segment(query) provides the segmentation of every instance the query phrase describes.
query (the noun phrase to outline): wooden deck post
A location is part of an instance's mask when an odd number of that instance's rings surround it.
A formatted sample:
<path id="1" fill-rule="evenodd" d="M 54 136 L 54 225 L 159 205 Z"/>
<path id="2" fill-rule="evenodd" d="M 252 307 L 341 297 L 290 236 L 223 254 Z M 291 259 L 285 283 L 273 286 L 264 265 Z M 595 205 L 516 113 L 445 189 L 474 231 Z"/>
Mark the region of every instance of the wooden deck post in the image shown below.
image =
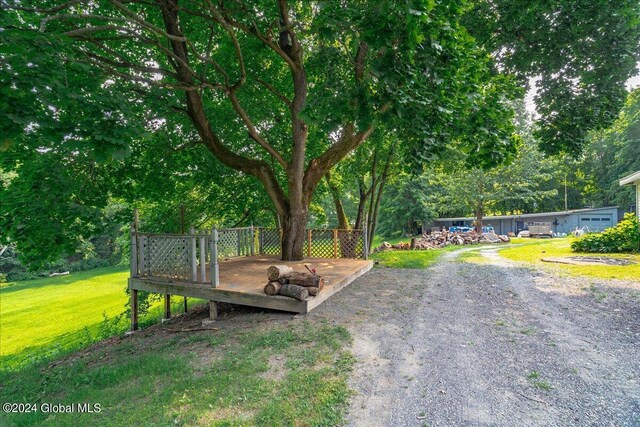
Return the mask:
<path id="1" fill-rule="evenodd" d="M 236 230 L 237 249 L 237 256 L 240 256 L 241 254 L 241 230 L 239 229 Z"/>
<path id="2" fill-rule="evenodd" d="M 171 295 L 169 294 L 165 294 L 164 297 L 164 319 L 170 319 L 171 317 Z"/>
<path id="3" fill-rule="evenodd" d="M 210 301 L 209 304 L 209 320 L 216 320 L 217 318 L 218 313 L 217 306 L 217 302 L 215 301 Z"/>
<path id="4" fill-rule="evenodd" d="M 137 249 L 138 251 L 138 271 L 139 276 L 144 276 L 146 273 L 146 266 L 145 259 L 146 255 L 145 252 L 145 248 L 147 241 L 147 237 L 142 235 L 138 235 Z"/>
<path id="5" fill-rule="evenodd" d="M 211 282 L 214 288 L 217 288 L 219 284 L 219 276 L 218 253 L 218 230 L 214 228 L 211 235 L 210 262 L 210 272 Z"/>
<path id="6" fill-rule="evenodd" d="M 131 331 L 135 331 L 138 330 L 138 289 L 131 289 L 131 299 L 130 303 L 131 313 Z"/>
<path id="7" fill-rule="evenodd" d="M 333 235 L 334 253 L 334 258 L 338 258 L 338 231 L 337 229 L 333 229 Z"/>
<path id="8" fill-rule="evenodd" d="M 197 272 L 198 274 L 197 263 L 196 242 L 195 231 L 193 227 L 190 228 L 191 242 L 191 258 L 192 276 L 192 280 L 193 282 L 197 282 Z"/>
<path id="9" fill-rule="evenodd" d="M 264 253 L 263 244 L 263 235 L 264 229 L 261 227 L 259 227 L 258 230 L 258 252 L 259 254 L 263 254 Z"/>
<path id="10" fill-rule="evenodd" d="M 253 224 L 252 224 L 250 228 L 250 255 L 253 256 L 255 255 L 255 230 Z"/>
<path id="11" fill-rule="evenodd" d="M 131 236 L 130 260 L 130 277 L 134 277 L 138 276 L 138 268 L 137 261 L 138 263 L 137 239 L 137 235 L 135 227 L 135 223 L 132 223 L 130 232 Z"/>
<path id="12" fill-rule="evenodd" d="M 200 271 L 200 275 L 201 281 L 200 279 L 201 284 L 206 282 L 206 259 L 205 240 L 204 236 L 200 236 L 199 239 L 199 245 Z"/>
<path id="13" fill-rule="evenodd" d="M 308 257 L 312 257 L 312 231 L 313 230 L 309 229 L 307 231 L 307 255 Z"/>
<path id="14" fill-rule="evenodd" d="M 362 230 L 363 242 L 363 257 L 366 261 L 368 258 L 368 250 L 369 252 L 368 243 L 367 227 L 366 223 L 365 223 Z"/>

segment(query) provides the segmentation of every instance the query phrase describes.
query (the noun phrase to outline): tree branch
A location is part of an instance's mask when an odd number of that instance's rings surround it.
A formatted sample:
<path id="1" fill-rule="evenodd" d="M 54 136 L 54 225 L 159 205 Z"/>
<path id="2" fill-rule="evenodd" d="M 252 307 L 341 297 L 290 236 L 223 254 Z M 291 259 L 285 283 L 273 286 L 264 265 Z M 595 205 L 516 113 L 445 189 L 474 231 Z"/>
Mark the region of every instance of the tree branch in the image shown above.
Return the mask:
<path id="1" fill-rule="evenodd" d="M 198 91 L 185 91 L 188 114 L 204 144 L 221 162 L 232 168 L 256 177 L 264 185 L 265 189 L 272 200 L 279 215 L 285 216 L 290 202 L 281 188 L 275 175 L 267 163 L 261 160 L 253 159 L 235 153 L 223 144 L 213 130 L 204 110 L 204 106 Z M 183 64 L 188 62 L 186 43 L 174 39 L 170 40 L 173 52 L 183 60 L 178 64 L 177 74 L 180 80 L 186 84 L 192 84 L 193 78 Z M 178 37 L 183 37 L 178 24 L 176 3 L 167 2 L 160 5 L 167 32 Z"/>
<path id="2" fill-rule="evenodd" d="M 257 131 L 254 125 L 246 112 L 241 106 L 235 93 L 235 89 L 232 89 L 228 94 L 234 109 L 243 121 L 248 129 L 250 137 L 266 150 L 271 155 L 275 158 L 282 167 L 286 169 L 289 166 L 280 153 L 275 150 Z"/>
<path id="3" fill-rule="evenodd" d="M 260 84 L 265 87 L 281 100 L 288 108 L 291 108 L 292 102 L 291 100 L 290 100 L 276 88 L 265 81 L 255 76 L 255 80 Z"/>

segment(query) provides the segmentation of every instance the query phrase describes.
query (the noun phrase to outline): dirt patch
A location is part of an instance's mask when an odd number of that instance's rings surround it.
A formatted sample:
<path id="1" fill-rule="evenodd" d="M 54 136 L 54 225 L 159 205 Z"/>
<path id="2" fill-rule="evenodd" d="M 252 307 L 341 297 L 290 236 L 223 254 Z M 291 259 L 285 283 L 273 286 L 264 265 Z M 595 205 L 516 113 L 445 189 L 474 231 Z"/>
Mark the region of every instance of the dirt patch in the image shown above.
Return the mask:
<path id="1" fill-rule="evenodd" d="M 286 363 L 286 357 L 283 355 L 271 355 L 268 360 L 268 364 L 269 366 L 268 370 L 264 373 L 262 375 L 263 378 L 274 381 L 281 381 L 285 376 L 287 372 Z"/>

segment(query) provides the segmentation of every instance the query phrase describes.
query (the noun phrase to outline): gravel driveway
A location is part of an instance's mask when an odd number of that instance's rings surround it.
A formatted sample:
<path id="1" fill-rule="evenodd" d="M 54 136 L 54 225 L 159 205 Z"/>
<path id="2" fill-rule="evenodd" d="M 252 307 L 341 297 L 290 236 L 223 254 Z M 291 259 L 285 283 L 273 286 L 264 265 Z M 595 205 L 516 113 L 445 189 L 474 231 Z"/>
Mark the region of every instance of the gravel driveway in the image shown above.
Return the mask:
<path id="1" fill-rule="evenodd" d="M 640 426 L 640 282 L 608 281 L 557 276 L 517 266 L 503 259 L 493 250 L 483 250 L 485 265 L 457 261 L 457 252 L 447 253 L 442 261 L 428 270 L 374 269 L 308 315 L 344 324 L 354 336 L 353 349 L 357 361 L 350 385 L 355 390 L 349 415 L 350 426 Z"/>

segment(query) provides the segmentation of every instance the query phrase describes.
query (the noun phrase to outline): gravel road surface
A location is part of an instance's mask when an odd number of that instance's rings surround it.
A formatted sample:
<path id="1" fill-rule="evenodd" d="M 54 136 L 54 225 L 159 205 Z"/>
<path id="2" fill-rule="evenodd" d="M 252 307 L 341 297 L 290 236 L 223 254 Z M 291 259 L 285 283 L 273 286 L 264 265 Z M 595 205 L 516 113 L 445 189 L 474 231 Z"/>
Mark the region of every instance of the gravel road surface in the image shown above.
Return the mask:
<path id="1" fill-rule="evenodd" d="M 352 350 L 358 360 L 350 384 L 354 390 L 348 424 L 355 426 L 640 426 L 640 282 L 633 282 L 565 277 L 524 268 L 503 259 L 494 249 L 482 250 L 485 263 L 463 262 L 457 259 L 457 252 L 447 253 L 439 263 L 427 270 L 375 268 L 308 315 L 346 325 L 354 337 Z"/>

